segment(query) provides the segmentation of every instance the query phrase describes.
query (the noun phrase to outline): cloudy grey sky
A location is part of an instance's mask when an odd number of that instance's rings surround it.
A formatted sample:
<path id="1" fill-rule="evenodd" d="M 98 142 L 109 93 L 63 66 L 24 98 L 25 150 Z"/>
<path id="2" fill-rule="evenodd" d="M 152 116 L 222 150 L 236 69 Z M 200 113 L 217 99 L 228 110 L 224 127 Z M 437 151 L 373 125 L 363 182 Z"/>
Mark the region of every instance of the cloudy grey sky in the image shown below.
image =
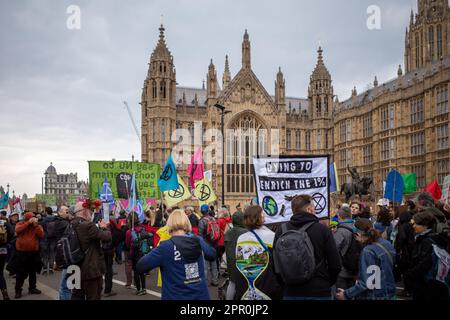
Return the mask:
<path id="1" fill-rule="evenodd" d="M 398 64 L 403 63 L 404 36 L 411 8 L 416 8 L 416 0 L 317 0 L 313 1 L 293 0 L 217 0 L 129 0 L 53 1 L 49 0 L 19 1 L 0 0 L 0 108 L 1 114 L 0 137 L 0 186 L 9 182 L 16 193 L 26 193 L 30 196 L 40 192 L 43 173 L 52 161 L 59 173 L 78 172 L 79 178 L 86 179 L 88 175 L 87 160 L 130 159 L 133 153 L 140 160 L 140 145 L 122 102 L 127 100 L 140 127 L 139 103 L 150 55 L 157 42 L 160 16 L 164 15 L 167 43 L 173 55 L 179 85 L 200 87 L 207 71 L 209 60 L 213 59 L 221 79 L 225 54 L 229 54 L 232 76 L 238 72 L 241 62 L 241 43 L 244 29 L 248 29 L 252 47 L 252 68 L 270 94 L 273 94 L 276 71 L 281 67 L 286 79 L 286 92 L 288 96 L 305 97 L 310 75 L 315 65 L 319 40 L 324 50 L 324 60 L 332 76 L 335 90 L 341 101 L 348 98 L 355 84 L 359 93 L 370 84 L 376 74 L 380 82 L 387 81 L 396 75 Z M 81 10 L 81 30 L 69 30 L 66 26 L 67 15 L 66 10 L 69 5 L 78 5 Z M 370 30 L 366 27 L 367 7 L 376 4 L 381 10 L 381 30 Z"/>

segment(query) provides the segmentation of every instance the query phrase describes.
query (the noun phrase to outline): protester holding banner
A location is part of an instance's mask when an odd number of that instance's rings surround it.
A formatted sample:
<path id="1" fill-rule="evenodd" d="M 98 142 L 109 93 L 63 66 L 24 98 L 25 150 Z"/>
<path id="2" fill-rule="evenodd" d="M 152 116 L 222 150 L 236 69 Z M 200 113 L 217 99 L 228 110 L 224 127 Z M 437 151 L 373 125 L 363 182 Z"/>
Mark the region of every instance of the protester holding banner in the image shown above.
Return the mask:
<path id="1" fill-rule="evenodd" d="M 319 220 L 315 214 L 315 210 L 312 197 L 308 195 L 297 195 L 291 202 L 293 214 L 290 221 L 278 228 L 275 235 L 274 246 L 276 261 L 278 260 L 277 270 L 284 282 L 284 288 L 283 293 L 284 299 L 291 300 L 330 300 L 332 296 L 331 288 L 335 283 L 338 275 L 341 269 L 340 257 L 332 234 L 329 228 L 319 223 Z M 288 257 L 283 255 L 283 243 L 278 244 L 279 239 L 284 238 L 291 234 L 293 239 L 301 240 L 300 235 L 290 233 L 293 230 L 304 232 L 312 245 L 314 256 L 305 256 L 303 261 L 298 261 L 299 265 L 294 265 L 295 270 L 286 269 L 286 261 L 282 259 Z M 295 281 L 288 280 L 295 278 L 294 273 L 298 273 L 298 268 L 307 263 L 315 266 L 313 273 L 309 274 L 299 275 L 302 279 Z M 301 237 L 305 240 L 305 235 Z"/>
<path id="2" fill-rule="evenodd" d="M 216 260 L 215 251 L 201 238 L 191 234 L 192 230 L 190 223 L 185 213 L 181 210 L 175 210 L 169 217 L 167 223 L 168 231 L 171 236 L 170 240 L 164 241 L 155 249 L 141 259 L 137 265 L 138 272 L 145 273 L 159 266 L 162 274 L 162 300 L 210 300 L 206 280 L 204 277 L 205 271 L 203 256 L 204 254 L 206 260 Z"/>
<path id="3" fill-rule="evenodd" d="M 236 292 L 236 296 L 238 300 L 276 300 L 282 298 L 282 289 L 274 270 L 273 252 L 274 232 L 264 226 L 265 218 L 262 208 L 258 205 L 247 208 L 244 214 L 244 223 L 248 231 L 238 237 L 236 245 L 236 267 L 239 272 L 235 282 Z"/>
<path id="4" fill-rule="evenodd" d="M 342 288 L 337 288 L 336 298 L 340 300 L 356 299 L 357 300 L 390 300 L 394 299 L 396 291 L 396 286 L 393 268 L 395 259 L 395 251 L 392 245 L 387 241 L 383 239 L 378 231 L 374 229 L 370 220 L 362 218 L 355 222 L 355 226 L 357 230 L 358 237 L 357 238 L 364 246 L 360 258 L 359 275 L 356 284 L 352 287 L 345 290 Z M 367 280 L 373 275 L 374 270 L 379 270 L 383 275 L 379 277 L 380 281 L 374 286 L 368 286 L 371 282 Z"/>

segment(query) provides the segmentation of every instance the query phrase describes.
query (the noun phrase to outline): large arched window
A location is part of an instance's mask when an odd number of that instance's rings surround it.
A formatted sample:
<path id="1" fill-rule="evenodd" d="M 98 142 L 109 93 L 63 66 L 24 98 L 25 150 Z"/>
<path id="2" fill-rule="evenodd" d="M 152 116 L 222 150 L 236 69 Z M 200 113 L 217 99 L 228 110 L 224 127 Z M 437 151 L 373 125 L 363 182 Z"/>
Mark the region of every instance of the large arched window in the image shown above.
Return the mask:
<path id="1" fill-rule="evenodd" d="M 255 116 L 250 113 L 246 113 L 234 121 L 227 130 L 226 135 L 226 187 L 227 193 L 254 193 L 255 191 L 253 172 L 253 157 L 259 155 L 266 155 L 267 149 L 268 132 L 263 125 Z"/>
<path id="2" fill-rule="evenodd" d="M 152 82 L 152 98 L 155 100 L 157 97 L 157 87 L 156 82 L 154 79 Z"/>

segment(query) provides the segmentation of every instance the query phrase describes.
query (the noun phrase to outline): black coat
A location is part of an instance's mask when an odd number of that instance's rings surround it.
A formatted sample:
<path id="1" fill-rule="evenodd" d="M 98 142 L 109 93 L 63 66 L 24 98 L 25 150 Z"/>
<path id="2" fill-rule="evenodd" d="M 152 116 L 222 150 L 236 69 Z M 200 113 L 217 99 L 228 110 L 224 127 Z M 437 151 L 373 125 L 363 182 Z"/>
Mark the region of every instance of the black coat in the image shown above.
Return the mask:
<path id="1" fill-rule="evenodd" d="M 334 238 L 329 228 L 321 224 L 316 216 L 306 213 L 294 214 L 289 222 L 287 222 L 287 230 L 297 230 L 307 223 L 314 221 L 315 223 L 308 228 L 307 232 L 313 245 L 316 265 L 316 270 L 311 279 L 303 285 L 294 286 L 284 285 L 284 296 L 299 297 L 331 297 L 331 288 L 335 283 L 338 275 L 341 269 L 340 257 L 336 245 Z M 275 233 L 274 248 L 276 248 L 276 243 L 281 234 L 281 227 L 279 227 Z"/>
<path id="2" fill-rule="evenodd" d="M 405 213 L 400 216 L 398 227 L 397 234 L 394 245 L 397 254 L 396 258 L 398 271 L 402 273 L 411 265 L 412 255 L 415 240 L 414 239 L 414 230 L 412 226 L 409 222 L 411 219 L 411 214 Z"/>
<path id="3" fill-rule="evenodd" d="M 413 299 L 418 300 L 433 300 L 445 298 L 448 299 L 448 290 L 445 285 L 440 283 L 427 281 L 426 277 L 433 265 L 432 254 L 433 248 L 432 246 L 434 243 L 440 246 L 445 246 L 446 244 L 444 240 L 439 236 L 430 232 L 427 233 L 416 238 L 412 254 L 411 265 L 405 273 L 405 281 L 412 290 L 413 292 Z"/>

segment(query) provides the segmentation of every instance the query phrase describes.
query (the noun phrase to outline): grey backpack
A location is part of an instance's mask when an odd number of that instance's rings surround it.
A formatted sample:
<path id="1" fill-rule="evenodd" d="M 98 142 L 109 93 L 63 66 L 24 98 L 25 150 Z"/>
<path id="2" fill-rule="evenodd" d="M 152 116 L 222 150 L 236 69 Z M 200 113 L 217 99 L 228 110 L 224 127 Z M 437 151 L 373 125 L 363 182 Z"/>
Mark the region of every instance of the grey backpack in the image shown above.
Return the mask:
<path id="1" fill-rule="evenodd" d="M 287 230 L 286 223 L 281 226 L 282 233 L 276 243 L 274 250 L 274 260 L 275 270 L 282 278 L 285 284 L 292 285 L 300 285 L 310 280 L 316 268 L 314 249 L 309 236 L 306 231 L 311 226 L 315 223 L 314 221 L 306 224 L 298 230 Z"/>

